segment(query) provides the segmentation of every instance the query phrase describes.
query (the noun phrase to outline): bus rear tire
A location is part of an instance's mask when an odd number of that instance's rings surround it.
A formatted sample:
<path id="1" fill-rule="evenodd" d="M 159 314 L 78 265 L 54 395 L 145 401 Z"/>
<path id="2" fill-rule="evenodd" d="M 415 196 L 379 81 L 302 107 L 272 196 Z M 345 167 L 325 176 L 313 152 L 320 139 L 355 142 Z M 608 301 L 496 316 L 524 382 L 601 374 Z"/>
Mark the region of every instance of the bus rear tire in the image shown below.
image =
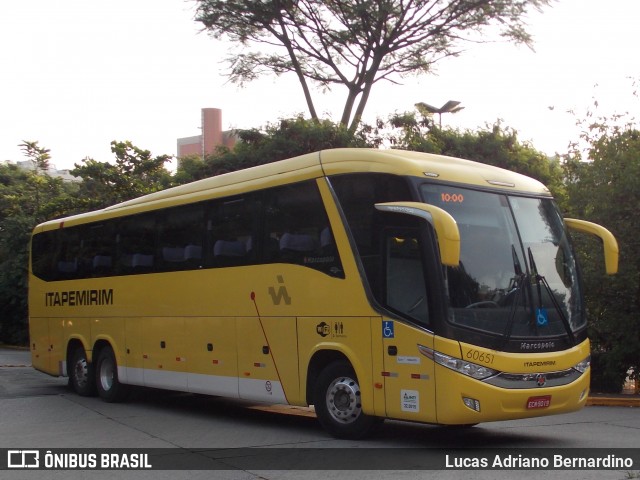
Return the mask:
<path id="1" fill-rule="evenodd" d="M 321 425 L 332 435 L 338 438 L 351 439 L 358 439 L 367 435 L 375 423 L 375 418 L 362 412 L 360 388 L 354 371 L 349 363 L 342 361 L 337 361 L 330 364 L 321 371 L 314 390 L 314 403 L 316 414 Z"/>
<path id="2" fill-rule="evenodd" d="M 113 350 L 109 345 L 100 350 L 95 370 L 96 385 L 99 396 L 105 401 L 109 403 L 113 403 L 123 401 L 127 396 L 129 391 L 129 387 L 119 382 L 118 377 L 117 363 Z"/>
<path id="3" fill-rule="evenodd" d="M 80 396 L 94 396 L 97 394 L 93 364 L 88 362 L 84 348 L 78 345 L 71 354 L 69 365 L 69 383 L 72 389 Z"/>

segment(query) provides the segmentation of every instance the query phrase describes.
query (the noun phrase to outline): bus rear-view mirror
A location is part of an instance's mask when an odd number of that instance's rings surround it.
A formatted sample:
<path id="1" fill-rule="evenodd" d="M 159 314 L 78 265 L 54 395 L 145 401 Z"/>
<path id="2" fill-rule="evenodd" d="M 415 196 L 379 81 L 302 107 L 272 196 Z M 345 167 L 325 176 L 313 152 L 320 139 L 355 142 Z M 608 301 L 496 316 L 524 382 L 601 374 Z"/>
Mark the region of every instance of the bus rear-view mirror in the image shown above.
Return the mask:
<path id="1" fill-rule="evenodd" d="M 606 273 L 610 275 L 616 274 L 618 271 L 618 266 L 619 250 L 617 241 L 611 232 L 605 228 L 597 224 L 587 221 L 568 218 L 564 219 L 566 226 L 572 230 L 593 235 L 601 239 L 603 243 Z"/>
<path id="2" fill-rule="evenodd" d="M 394 213 L 416 216 L 427 221 L 432 225 L 436 232 L 441 259 L 441 263 L 446 266 L 458 267 L 460 260 L 460 236 L 457 224 L 453 217 L 443 209 L 432 205 L 416 202 L 391 202 L 389 203 L 380 203 L 375 205 L 376 209 L 383 212 Z"/>

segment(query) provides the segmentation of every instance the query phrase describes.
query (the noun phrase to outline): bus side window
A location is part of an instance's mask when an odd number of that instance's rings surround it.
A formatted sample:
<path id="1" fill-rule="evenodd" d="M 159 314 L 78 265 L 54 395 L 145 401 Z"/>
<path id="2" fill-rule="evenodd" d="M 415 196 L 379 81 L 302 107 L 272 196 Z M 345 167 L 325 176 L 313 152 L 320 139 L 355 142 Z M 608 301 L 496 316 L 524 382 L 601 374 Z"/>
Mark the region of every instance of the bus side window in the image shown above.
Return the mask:
<path id="1" fill-rule="evenodd" d="M 159 225 L 159 246 L 160 270 L 169 271 L 201 268 L 203 264 L 204 226 L 204 208 L 202 204 L 197 204 L 171 208 L 163 212 Z"/>
<path id="2" fill-rule="evenodd" d="M 90 224 L 80 227 L 83 239 L 82 259 L 84 273 L 83 277 L 98 277 L 111 275 L 114 264 L 115 244 L 115 236 L 112 222 L 103 222 L 105 223 Z"/>
<path id="3" fill-rule="evenodd" d="M 124 218 L 119 225 L 117 238 L 118 250 L 118 273 L 125 274 L 129 274 L 148 273 L 154 270 L 156 255 L 156 228 L 155 213 L 151 212 Z"/>
<path id="4" fill-rule="evenodd" d="M 61 280 L 80 278 L 82 273 L 81 248 L 81 236 L 78 231 L 81 229 L 72 227 L 59 230 L 59 239 L 55 269 L 56 273 L 55 278 Z"/>
<path id="5" fill-rule="evenodd" d="M 56 264 L 57 266 L 57 254 L 58 230 L 52 230 L 36 234 L 32 240 L 32 270 L 34 275 L 43 280 L 48 281 L 56 279 L 57 273 Z"/>
<path id="6" fill-rule="evenodd" d="M 256 263 L 255 237 L 256 221 L 255 201 L 252 195 L 242 197 L 228 198 L 215 201 L 211 204 L 207 226 L 207 233 L 209 237 L 209 266 L 216 267 L 229 267 L 247 265 Z"/>
<path id="7" fill-rule="evenodd" d="M 266 229 L 264 244 L 264 256 L 267 263 L 281 262 L 295 264 L 315 269 L 340 278 L 344 278 L 344 273 L 321 197 L 314 180 L 267 190 L 264 202 Z"/>

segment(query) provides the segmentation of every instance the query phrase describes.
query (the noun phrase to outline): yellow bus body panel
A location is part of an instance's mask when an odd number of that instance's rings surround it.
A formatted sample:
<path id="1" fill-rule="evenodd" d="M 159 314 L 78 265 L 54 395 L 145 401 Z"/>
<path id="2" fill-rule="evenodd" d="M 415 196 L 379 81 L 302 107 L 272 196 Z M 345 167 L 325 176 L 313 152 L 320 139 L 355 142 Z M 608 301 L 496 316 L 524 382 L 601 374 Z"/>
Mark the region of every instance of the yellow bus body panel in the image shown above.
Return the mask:
<path id="1" fill-rule="evenodd" d="M 58 373 L 51 370 L 49 364 L 51 355 L 49 349 L 50 340 L 49 333 L 49 323 L 47 318 L 31 317 L 29 323 L 30 339 L 32 363 L 33 367 L 38 370 L 53 375 L 57 375 Z"/>

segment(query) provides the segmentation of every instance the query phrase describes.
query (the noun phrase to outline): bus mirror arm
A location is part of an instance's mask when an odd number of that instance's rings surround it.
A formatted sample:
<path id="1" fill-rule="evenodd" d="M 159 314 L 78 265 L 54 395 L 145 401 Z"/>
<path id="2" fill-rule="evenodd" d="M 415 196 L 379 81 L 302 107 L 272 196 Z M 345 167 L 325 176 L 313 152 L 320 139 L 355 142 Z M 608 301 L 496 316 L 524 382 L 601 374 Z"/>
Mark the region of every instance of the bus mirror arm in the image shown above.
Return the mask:
<path id="1" fill-rule="evenodd" d="M 609 275 L 617 274 L 618 270 L 618 264 L 619 250 L 617 241 L 611 232 L 605 228 L 597 224 L 587 221 L 568 218 L 564 219 L 566 225 L 572 230 L 597 236 L 603 243 L 606 273 Z"/>
<path id="2" fill-rule="evenodd" d="M 442 209 L 432 205 L 416 202 L 391 202 L 375 204 L 375 208 L 380 211 L 394 213 L 417 216 L 427 221 L 432 225 L 436 232 L 442 265 L 455 267 L 460 265 L 460 236 L 458 227 L 456 221 L 449 213 Z"/>

